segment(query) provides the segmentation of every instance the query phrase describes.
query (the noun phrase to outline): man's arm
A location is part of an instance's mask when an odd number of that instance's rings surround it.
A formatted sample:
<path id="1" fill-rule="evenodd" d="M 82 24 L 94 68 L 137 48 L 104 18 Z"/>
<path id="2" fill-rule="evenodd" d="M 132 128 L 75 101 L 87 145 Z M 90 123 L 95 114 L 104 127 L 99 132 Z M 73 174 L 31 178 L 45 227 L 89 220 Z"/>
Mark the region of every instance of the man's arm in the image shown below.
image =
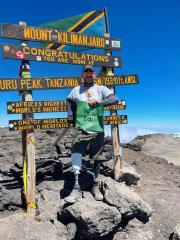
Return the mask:
<path id="1" fill-rule="evenodd" d="M 68 117 L 68 121 L 72 123 L 75 123 L 76 109 L 76 107 L 75 94 L 76 96 L 75 92 L 75 88 L 73 88 L 68 96 L 66 100 L 67 100 L 67 107 Z"/>
<path id="2" fill-rule="evenodd" d="M 118 97 L 116 95 L 112 94 L 111 94 L 105 98 L 98 103 L 101 103 L 105 106 L 109 106 L 115 104 L 117 104 L 119 101 Z"/>
<path id="3" fill-rule="evenodd" d="M 102 100 L 98 100 L 98 101 L 93 99 L 88 101 L 89 104 L 91 105 L 95 105 L 99 103 L 103 104 L 105 106 L 111 106 L 109 105 L 117 104 L 119 101 L 119 99 L 115 94 L 114 95 L 112 91 L 105 86 L 99 86 L 100 90 L 102 94 Z"/>
<path id="4" fill-rule="evenodd" d="M 68 121 L 75 122 L 75 115 L 76 109 L 76 105 L 75 101 L 72 100 L 74 99 L 68 98 L 67 99 L 67 107 L 68 117 Z"/>
<path id="5" fill-rule="evenodd" d="M 105 86 L 100 86 L 100 88 L 102 92 L 102 100 L 99 102 L 101 103 L 105 106 L 109 106 L 115 104 L 117 104 L 119 100 L 119 99 L 110 89 Z"/>
<path id="6" fill-rule="evenodd" d="M 88 101 L 88 102 L 90 105 L 103 104 L 105 106 L 109 106 L 114 104 L 118 104 L 119 100 L 117 96 L 111 93 L 111 94 L 102 100 L 98 100 L 98 101 L 93 99 Z"/>

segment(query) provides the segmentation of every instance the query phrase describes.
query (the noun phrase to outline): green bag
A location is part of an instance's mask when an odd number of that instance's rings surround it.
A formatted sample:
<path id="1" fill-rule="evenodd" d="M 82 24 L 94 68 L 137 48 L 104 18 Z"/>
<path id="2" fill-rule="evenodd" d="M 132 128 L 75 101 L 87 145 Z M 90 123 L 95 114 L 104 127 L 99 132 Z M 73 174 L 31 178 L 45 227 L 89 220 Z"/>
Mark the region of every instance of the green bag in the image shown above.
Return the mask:
<path id="1" fill-rule="evenodd" d="M 103 115 L 104 109 L 103 104 L 99 104 L 92 106 L 90 105 L 86 102 L 80 101 L 77 105 L 76 120 L 76 126 L 77 126 L 85 130 L 93 131 L 98 132 L 103 132 Z"/>

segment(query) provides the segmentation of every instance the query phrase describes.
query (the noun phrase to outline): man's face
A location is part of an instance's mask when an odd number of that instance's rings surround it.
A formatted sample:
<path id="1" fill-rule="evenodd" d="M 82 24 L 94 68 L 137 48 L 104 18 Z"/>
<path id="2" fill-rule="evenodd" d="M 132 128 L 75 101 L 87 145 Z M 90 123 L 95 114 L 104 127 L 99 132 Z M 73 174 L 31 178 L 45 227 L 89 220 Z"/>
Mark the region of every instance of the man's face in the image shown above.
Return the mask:
<path id="1" fill-rule="evenodd" d="M 83 76 L 84 84 L 86 85 L 90 85 L 94 82 L 94 78 L 97 76 L 95 74 L 92 70 L 88 69 L 83 72 Z"/>

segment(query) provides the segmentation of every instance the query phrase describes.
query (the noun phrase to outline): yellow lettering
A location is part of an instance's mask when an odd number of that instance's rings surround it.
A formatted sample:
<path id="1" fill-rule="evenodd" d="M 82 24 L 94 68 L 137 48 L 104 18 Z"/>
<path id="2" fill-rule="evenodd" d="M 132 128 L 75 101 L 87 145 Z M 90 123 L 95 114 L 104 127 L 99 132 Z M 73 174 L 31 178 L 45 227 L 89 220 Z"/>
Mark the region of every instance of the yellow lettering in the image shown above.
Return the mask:
<path id="1" fill-rule="evenodd" d="M 34 48 L 29 49 L 31 50 L 31 54 L 33 55 L 37 55 L 37 53 L 38 49 Z M 44 51 L 44 49 L 41 50 Z"/>
<path id="2" fill-rule="evenodd" d="M 46 40 L 50 41 L 52 40 L 52 36 L 51 38 L 52 31 L 50 30 L 35 28 L 30 28 L 26 27 L 25 29 L 24 27 L 24 33 L 23 31 L 24 37 L 24 38 L 36 40 L 43 40 L 48 41 Z"/>
<path id="3" fill-rule="evenodd" d="M 79 44 L 77 43 L 78 41 L 78 35 L 76 34 L 71 34 L 71 40 L 72 44 Z"/>
<path id="4" fill-rule="evenodd" d="M 24 38 L 31 38 L 30 35 L 30 29 L 28 28 L 24 28 Z"/>
<path id="5" fill-rule="evenodd" d="M 26 79 L 21 79 L 21 80 L 20 84 L 22 89 L 26 88 L 23 86 L 28 85 L 26 83 Z"/>
<path id="6" fill-rule="evenodd" d="M 101 47 L 101 39 L 99 38 L 97 38 L 96 45 L 97 47 Z"/>
<path id="7" fill-rule="evenodd" d="M 41 89 L 42 88 L 41 84 L 40 79 L 34 79 L 32 82 L 32 88 Z"/>
<path id="8" fill-rule="evenodd" d="M 63 36 L 63 32 L 58 32 L 58 42 L 60 43 L 64 43 L 64 42 L 63 39 L 64 41 Z"/>
<path id="9" fill-rule="evenodd" d="M 54 50 L 51 51 L 52 57 L 54 57 L 55 56 L 56 58 L 56 53 L 58 53 Z"/>
<path id="10" fill-rule="evenodd" d="M 36 49 L 38 50 L 38 54 L 37 51 L 35 55 L 44 55 L 45 49 L 41 48 L 43 49 Z"/>
<path id="11" fill-rule="evenodd" d="M 26 47 L 23 47 L 23 52 L 26 54 L 30 54 L 30 48 L 28 46 L 24 46 Z"/>

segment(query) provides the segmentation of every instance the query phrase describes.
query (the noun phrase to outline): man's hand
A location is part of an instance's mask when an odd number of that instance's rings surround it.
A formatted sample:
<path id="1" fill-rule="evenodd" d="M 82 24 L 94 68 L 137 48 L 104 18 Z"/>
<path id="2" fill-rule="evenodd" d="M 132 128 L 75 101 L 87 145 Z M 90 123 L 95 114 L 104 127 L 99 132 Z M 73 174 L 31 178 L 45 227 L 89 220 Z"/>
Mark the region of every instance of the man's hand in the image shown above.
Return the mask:
<path id="1" fill-rule="evenodd" d="M 73 120 L 68 120 L 67 119 L 68 123 L 73 124 L 76 122 Z"/>
<path id="2" fill-rule="evenodd" d="M 75 121 L 72 115 L 69 115 L 67 119 L 68 123 L 72 125 L 70 126 L 75 126 Z"/>
<path id="3" fill-rule="evenodd" d="M 92 100 L 88 100 L 88 104 L 92 106 L 95 105 L 99 104 L 99 102 L 97 100 L 93 99 Z"/>
<path id="4" fill-rule="evenodd" d="M 70 127 L 75 127 L 75 121 L 73 120 L 67 120 L 68 124 L 69 122 Z"/>

